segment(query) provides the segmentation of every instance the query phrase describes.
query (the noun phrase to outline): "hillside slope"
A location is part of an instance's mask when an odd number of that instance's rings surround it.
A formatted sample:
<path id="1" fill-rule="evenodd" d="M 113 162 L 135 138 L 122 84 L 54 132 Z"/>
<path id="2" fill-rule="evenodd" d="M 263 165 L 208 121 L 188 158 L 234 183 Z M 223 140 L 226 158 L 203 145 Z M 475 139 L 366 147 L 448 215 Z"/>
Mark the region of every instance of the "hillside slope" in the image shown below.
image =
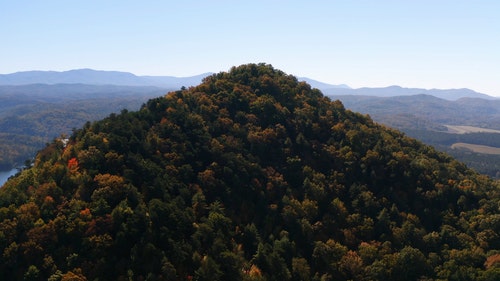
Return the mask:
<path id="1" fill-rule="evenodd" d="M 67 141 L 57 139 L 38 154 L 34 165 L 9 181 L 0 192 L 0 270 L 8 280 L 97 280 L 391 280 L 498 280 L 500 255 L 499 185 L 474 173 L 453 159 L 398 132 L 379 126 L 365 116 L 346 110 L 339 101 L 332 101 L 296 78 L 264 64 L 249 64 L 207 77 L 201 85 L 151 100 L 139 111 L 114 114 L 103 120 L 87 124 Z"/>
<path id="2" fill-rule="evenodd" d="M 46 143 L 63 134 L 70 134 L 73 128 L 80 128 L 85 122 L 99 120 L 114 112 L 117 113 L 124 109 L 131 110 L 137 110 L 149 99 L 165 93 L 167 89 L 152 87 L 113 86 L 105 85 L 65 84 L 51 85 L 38 84 L 34 85 L 10 86 L 0 86 L 0 171 L 7 170 L 21 166 L 25 161 L 33 158 L 38 150 L 42 149 Z"/>
<path id="3" fill-rule="evenodd" d="M 490 100 L 475 98 L 462 98 L 455 101 L 450 101 L 427 95 L 417 95 L 413 96 L 387 97 L 351 96 L 331 96 L 331 98 L 341 100 L 345 107 L 351 110 L 365 114 L 369 114 L 375 121 L 400 130 L 410 136 L 435 147 L 439 150 L 448 153 L 460 161 L 465 163 L 470 167 L 483 174 L 500 179 L 500 156 L 491 155 L 462 150 L 452 149 L 454 143 L 462 142 L 477 145 L 485 145 L 500 148 L 500 134 L 492 133 L 500 130 L 500 100 Z M 451 127 L 474 126 L 477 132 L 458 135 L 450 129 Z"/>

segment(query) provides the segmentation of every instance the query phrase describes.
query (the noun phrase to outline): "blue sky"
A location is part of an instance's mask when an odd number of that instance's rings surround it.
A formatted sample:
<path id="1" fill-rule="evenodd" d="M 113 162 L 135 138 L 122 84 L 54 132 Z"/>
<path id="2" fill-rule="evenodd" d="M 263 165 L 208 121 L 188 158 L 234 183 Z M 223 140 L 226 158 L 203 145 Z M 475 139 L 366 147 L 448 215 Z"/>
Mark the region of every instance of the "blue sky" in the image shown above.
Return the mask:
<path id="1" fill-rule="evenodd" d="M 405 87 L 436 88 L 468 88 L 491 95 L 500 96 L 500 0 L 465 1 L 461 0 L 377 1 L 370 0 L 318 1 L 279 1 L 275 0 L 233 1 L 214 0 L 210 1 L 114 1 L 20 0 L 0 2 L 0 74 L 31 70 L 53 70 L 60 71 L 83 68 L 125 71 L 141 75 L 189 76 L 207 72 L 227 71 L 231 66 L 253 62 L 266 62 L 290 74 L 307 77 L 334 84 L 347 84 L 353 88 L 398 85 Z"/>

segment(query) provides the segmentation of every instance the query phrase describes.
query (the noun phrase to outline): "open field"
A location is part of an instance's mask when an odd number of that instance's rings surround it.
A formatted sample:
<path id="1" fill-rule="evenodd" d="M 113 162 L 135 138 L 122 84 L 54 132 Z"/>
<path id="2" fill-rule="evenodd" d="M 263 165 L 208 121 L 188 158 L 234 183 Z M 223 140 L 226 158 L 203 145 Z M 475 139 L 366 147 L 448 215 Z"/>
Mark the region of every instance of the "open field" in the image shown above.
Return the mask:
<path id="1" fill-rule="evenodd" d="M 488 146 L 471 144 L 463 143 L 455 143 L 450 147 L 453 149 L 467 149 L 477 153 L 490 154 L 500 155 L 500 148 Z"/>
<path id="2" fill-rule="evenodd" d="M 500 130 L 489 129 L 477 127 L 469 126 L 463 126 L 449 125 L 445 125 L 448 129 L 448 133 L 460 134 L 471 133 L 500 133 Z"/>

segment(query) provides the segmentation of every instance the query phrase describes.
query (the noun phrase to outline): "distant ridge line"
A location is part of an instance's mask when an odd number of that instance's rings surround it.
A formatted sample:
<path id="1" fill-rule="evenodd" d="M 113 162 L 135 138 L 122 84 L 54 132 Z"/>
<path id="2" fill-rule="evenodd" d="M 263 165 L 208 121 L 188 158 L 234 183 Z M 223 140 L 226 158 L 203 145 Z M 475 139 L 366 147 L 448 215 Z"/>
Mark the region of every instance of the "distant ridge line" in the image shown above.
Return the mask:
<path id="1" fill-rule="evenodd" d="M 96 70 L 90 69 L 76 69 L 65 71 L 27 71 L 8 74 L 0 74 L 0 85 L 17 85 L 40 84 L 80 84 L 105 85 L 140 86 L 174 87 L 189 86 L 193 86 L 198 84 L 206 77 L 213 73 L 205 73 L 193 76 L 184 77 L 164 76 L 138 76 L 129 72 L 111 71 Z"/>
<path id="2" fill-rule="evenodd" d="M 163 76 L 139 76 L 129 72 L 98 70 L 85 68 L 63 71 L 44 71 L 38 70 L 17 72 L 9 74 L 0 74 L 0 85 L 18 85 L 41 84 L 79 84 L 102 85 L 139 86 L 152 86 L 168 88 L 179 88 L 183 86 L 188 87 L 198 85 L 204 78 L 213 74 L 209 72 L 187 77 Z M 500 99 L 465 88 L 459 89 L 435 89 L 405 88 L 397 85 L 387 87 L 373 88 L 366 87 L 354 89 L 345 84 L 333 85 L 305 77 L 297 77 L 298 80 L 307 82 L 311 86 L 320 90 L 327 96 L 338 96 L 351 95 L 360 96 L 383 97 L 410 96 L 424 94 L 448 100 L 457 100 L 463 98 L 478 98 L 492 100 Z"/>

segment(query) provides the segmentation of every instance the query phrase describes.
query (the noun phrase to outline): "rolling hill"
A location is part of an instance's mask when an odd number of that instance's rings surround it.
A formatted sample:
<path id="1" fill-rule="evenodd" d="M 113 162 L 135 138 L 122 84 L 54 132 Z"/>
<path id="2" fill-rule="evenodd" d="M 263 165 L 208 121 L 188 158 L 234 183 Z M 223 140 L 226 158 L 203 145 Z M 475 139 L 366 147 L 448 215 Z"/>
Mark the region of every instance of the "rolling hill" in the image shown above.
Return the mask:
<path id="1" fill-rule="evenodd" d="M 34 153 L 53 138 L 70 132 L 72 128 L 79 127 L 86 122 L 100 119 L 112 112 L 117 113 L 123 109 L 135 110 L 148 99 L 161 95 L 169 90 L 173 90 L 198 84 L 209 73 L 183 78 L 167 76 L 138 76 L 131 73 L 114 71 L 99 71 L 87 69 L 60 72 L 48 71 L 31 71 L 0 75 L 0 166 L 0 170 L 10 169 L 33 157 Z M 500 100 L 465 89 L 453 90 L 435 90 L 413 89 L 398 87 L 352 89 L 345 85 L 331 85 L 301 76 L 298 81 L 304 81 L 326 93 L 348 93 L 348 96 L 331 96 L 335 98 L 340 98 L 349 109 L 369 114 L 377 121 L 401 130 L 432 145 L 436 145 L 481 172 L 496 177 L 500 172 L 500 163 L 488 166 L 484 163 L 492 161 L 480 155 L 473 155 L 475 159 L 470 159 L 472 154 L 461 151 L 448 149 L 453 143 L 442 145 L 432 141 L 436 137 L 428 135 L 446 131 L 446 125 L 466 125 L 496 129 L 500 123 L 498 111 Z M 500 162 L 494 159 L 493 163 Z"/>
<path id="2" fill-rule="evenodd" d="M 201 84 L 149 100 L 137 111 L 122 112 L 83 126 L 66 139 L 56 139 L 37 155 L 34 165 L 8 181 L 0 191 L 0 269 L 6 280 L 366 280 L 500 280 L 500 262 L 499 183 L 478 174 L 445 154 L 399 132 L 377 124 L 367 116 L 347 110 L 340 101 L 333 101 L 297 78 L 265 64 L 247 64 L 207 77 Z"/>

